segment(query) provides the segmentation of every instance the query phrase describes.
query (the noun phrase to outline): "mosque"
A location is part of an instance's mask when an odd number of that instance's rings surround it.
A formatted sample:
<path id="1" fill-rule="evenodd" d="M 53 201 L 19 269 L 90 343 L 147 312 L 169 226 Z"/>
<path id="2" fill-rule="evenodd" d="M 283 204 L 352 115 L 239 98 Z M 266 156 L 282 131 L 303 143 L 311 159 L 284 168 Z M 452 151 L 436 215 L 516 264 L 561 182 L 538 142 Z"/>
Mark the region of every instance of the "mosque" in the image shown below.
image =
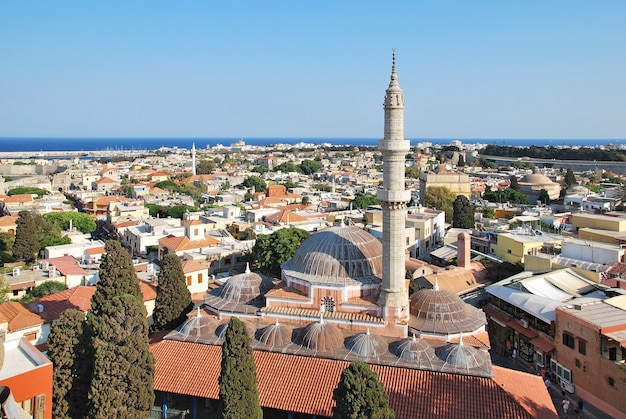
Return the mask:
<path id="1" fill-rule="evenodd" d="M 439 288 L 423 289 L 409 296 L 405 277 L 406 247 L 404 229 L 410 192 L 405 189 L 405 156 L 409 150 L 409 141 L 404 139 L 404 96 L 398 82 L 394 53 L 390 82 L 384 101 L 384 137 L 377 145 L 383 156 L 384 171 L 383 186 L 377 193 L 383 209 L 383 242 L 358 227 L 330 227 L 313 234 L 303 242 L 293 257 L 282 265 L 280 281 L 276 282 L 250 271 L 230 277 L 225 283 L 206 294 L 202 306 L 180 326 L 151 345 L 156 359 L 155 388 L 163 396 L 164 406 L 173 394 L 193 397 L 193 412 L 198 411 L 197 401 L 204 399 L 205 407 L 217 398 L 217 380 L 224 332 L 230 316 L 236 316 L 245 322 L 255 353 L 261 405 L 281 417 L 323 417 L 332 415 L 332 392 L 343 369 L 353 360 L 363 360 L 380 374 L 397 417 L 468 417 L 467 409 L 476 408 L 477 417 L 556 417 L 553 406 L 540 378 L 526 374 L 518 376 L 492 365 L 484 312 L 463 302 L 456 294 Z M 452 397 L 441 405 L 432 397 L 433 385 Z M 519 398 L 509 393 L 516 385 L 504 390 L 505 383 L 521 383 Z M 537 406 L 549 413 L 537 416 Z M 527 405 L 521 400 L 533 400 Z"/>

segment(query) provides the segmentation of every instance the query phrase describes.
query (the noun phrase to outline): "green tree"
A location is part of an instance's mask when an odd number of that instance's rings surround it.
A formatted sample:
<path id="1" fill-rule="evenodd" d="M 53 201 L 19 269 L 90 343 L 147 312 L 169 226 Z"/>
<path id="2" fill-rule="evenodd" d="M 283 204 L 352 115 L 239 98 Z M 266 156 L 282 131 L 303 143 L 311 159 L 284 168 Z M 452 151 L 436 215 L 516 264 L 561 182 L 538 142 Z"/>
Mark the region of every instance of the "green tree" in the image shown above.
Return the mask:
<path id="1" fill-rule="evenodd" d="M 509 188 L 515 191 L 519 191 L 520 189 L 520 185 L 519 185 L 517 177 L 515 175 L 511 175 L 510 178 L 510 184 Z"/>
<path id="2" fill-rule="evenodd" d="M 542 188 L 539 192 L 537 201 L 538 200 L 541 204 L 548 205 L 550 205 L 551 201 L 550 197 L 548 193 L 545 189 Z"/>
<path id="3" fill-rule="evenodd" d="M 92 358 L 89 328 L 85 320 L 85 313 L 75 309 L 67 309 L 61 313 L 58 319 L 52 327 L 47 341 L 48 357 L 54 366 L 53 373 L 53 391 L 52 416 L 56 418 L 81 418 L 88 409 L 89 402 L 88 393 L 91 377 L 91 364 Z"/>
<path id="4" fill-rule="evenodd" d="M 517 191 L 508 188 L 506 189 L 499 189 L 495 191 L 486 191 L 483 195 L 483 199 L 491 202 L 498 203 L 525 204 L 529 204 L 529 201 L 527 195 Z"/>
<path id="5" fill-rule="evenodd" d="M 496 219 L 497 217 L 497 215 L 495 209 L 490 207 L 484 207 L 482 213 L 484 218 L 492 219 Z"/>
<path id="6" fill-rule="evenodd" d="M 444 211 L 446 222 L 451 223 L 453 216 L 453 209 L 452 204 L 457 197 L 446 187 L 440 186 L 432 186 L 427 188 L 424 194 L 424 205 L 429 208 L 435 208 Z"/>
<path id="7" fill-rule="evenodd" d="M 196 173 L 199 175 L 212 173 L 216 168 L 217 166 L 214 160 L 206 159 L 202 159 L 197 163 L 196 168 Z"/>
<path id="8" fill-rule="evenodd" d="M 464 154 L 460 154 L 458 160 L 457 166 L 462 167 L 466 165 L 465 159 L 463 155 Z"/>
<path id="9" fill-rule="evenodd" d="M 269 235 L 258 235 L 253 251 L 254 258 L 262 272 L 276 276 L 280 275 L 280 266 L 294 255 L 301 243 L 310 236 L 310 232 L 297 228 L 284 228 L 274 232 Z"/>
<path id="10" fill-rule="evenodd" d="M 297 165 L 293 162 L 291 161 L 287 161 L 289 162 L 284 162 L 274 167 L 273 170 L 275 172 L 292 173 L 292 172 L 303 173 L 303 170 Z"/>
<path id="11" fill-rule="evenodd" d="M 16 188 L 10 189 L 7 193 L 8 196 L 20 195 L 25 194 L 31 194 L 29 195 L 35 194 L 39 198 L 50 193 L 48 190 L 40 189 L 42 188 L 32 187 L 18 187 Z"/>
<path id="12" fill-rule="evenodd" d="M 337 387 L 333 393 L 333 399 L 336 404 L 333 410 L 333 418 L 342 419 L 390 419 L 395 418 L 395 414 L 389 406 L 389 399 L 383 385 L 378 379 L 378 374 L 370 369 L 368 365 L 361 361 L 354 361 L 342 373 L 341 378 Z"/>
<path id="13" fill-rule="evenodd" d="M 576 176 L 574 174 L 571 168 L 567 168 L 566 173 L 564 177 L 564 183 L 568 188 L 572 186 L 577 184 Z"/>
<path id="14" fill-rule="evenodd" d="M 163 257 L 161 270 L 158 275 L 158 283 L 156 295 L 155 306 L 153 313 L 153 320 L 152 331 L 171 330 L 182 323 L 193 307 L 190 293 L 186 285 L 186 280 L 180 259 L 176 254 L 168 254 Z"/>
<path id="15" fill-rule="evenodd" d="M 82 233 L 89 234 L 96 230 L 96 224 L 95 219 L 88 214 L 74 211 L 67 211 L 63 212 L 53 212 L 42 215 L 45 222 L 51 223 L 57 226 L 62 230 L 69 230 L 70 220 L 73 227 Z"/>
<path id="16" fill-rule="evenodd" d="M 15 240 L 13 247 L 13 256 L 18 260 L 22 260 L 28 263 L 30 263 L 34 261 L 39 250 L 39 245 L 37 237 L 37 226 L 35 222 L 35 218 L 31 211 L 23 210 L 18 215 Z"/>
<path id="17" fill-rule="evenodd" d="M 422 172 L 420 168 L 413 166 L 409 166 L 405 168 L 405 177 L 415 179 L 419 179 L 419 176 L 420 178 Z"/>
<path id="18" fill-rule="evenodd" d="M 362 195 L 357 195 L 354 200 L 351 201 L 352 208 L 357 209 L 365 209 L 370 206 L 375 205 L 380 205 L 380 201 L 378 200 L 376 196 L 369 194 Z"/>
<path id="19" fill-rule="evenodd" d="M 89 393 L 91 407 L 88 417 L 95 418 L 123 417 L 128 418 L 148 418 L 154 401 L 153 381 L 154 373 L 154 359 L 148 344 L 148 327 L 145 308 L 142 301 L 135 296 L 128 294 L 122 295 L 118 294 L 109 300 L 99 315 L 89 314 L 90 323 L 93 329 L 93 371 Z"/>
<path id="20" fill-rule="evenodd" d="M 117 240 L 108 240 L 105 245 L 105 253 L 102 258 L 99 269 L 99 279 L 96 290 L 91 301 L 91 313 L 95 316 L 100 316 L 106 312 L 110 302 L 114 297 L 129 294 L 135 297 L 138 301 L 142 302 L 143 300 L 138 278 L 135 272 L 131 258 L 129 254 Z"/>
<path id="21" fill-rule="evenodd" d="M 48 280 L 36 286 L 26 295 L 20 300 L 23 303 L 27 303 L 45 296 L 57 293 L 67 289 L 67 287 L 64 283 L 52 280 Z"/>
<path id="22" fill-rule="evenodd" d="M 6 283 L 5 276 L 4 274 L 0 274 L 0 304 L 8 300 L 9 296 L 12 294 L 11 291 L 11 287 Z"/>
<path id="23" fill-rule="evenodd" d="M 262 192 L 266 191 L 267 187 L 267 183 L 263 179 L 258 176 L 253 175 L 248 177 L 242 182 L 242 186 L 246 188 L 254 188 L 255 192 Z"/>
<path id="24" fill-rule="evenodd" d="M 188 212 L 196 212 L 200 211 L 196 208 L 191 206 L 183 205 L 177 205 L 175 206 L 167 207 L 166 214 L 168 217 L 182 219 L 183 215 L 184 214 Z"/>
<path id="25" fill-rule="evenodd" d="M 251 338 L 247 335 L 244 323 L 236 317 L 231 317 L 225 335 L 225 340 L 222 346 L 221 372 L 218 380 L 219 388 L 218 418 L 223 419 L 256 418 L 262 418 L 263 414 L 258 397 L 256 369 L 251 346 Z"/>
<path id="26" fill-rule="evenodd" d="M 468 198 L 463 195 L 458 195 L 452 204 L 453 208 L 453 217 L 452 226 L 455 228 L 463 228 L 465 229 L 474 228 L 475 225 L 474 212 L 473 208 Z"/>
<path id="27" fill-rule="evenodd" d="M 302 171 L 305 175 L 310 175 L 317 172 L 318 171 L 322 168 L 322 164 L 319 161 L 304 159 L 299 166 Z"/>
<path id="28" fill-rule="evenodd" d="M 149 215 L 152 217 L 156 217 L 160 214 L 164 207 L 160 205 L 151 203 L 149 203 L 145 204 L 149 211 Z"/>
<path id="29" fill-rule="evenodd" d="M 42 216 L 35 214 L 34 218 L 37 228 L 37 233 L 36 231 L 39 246 L 38 247 L 38 252 L 49 246 L 54 246 L 66 244 L 70 244 L 72 240 L 68 237 L 63 235 L 61 229 L 55 224 L 46 221 Z"/>

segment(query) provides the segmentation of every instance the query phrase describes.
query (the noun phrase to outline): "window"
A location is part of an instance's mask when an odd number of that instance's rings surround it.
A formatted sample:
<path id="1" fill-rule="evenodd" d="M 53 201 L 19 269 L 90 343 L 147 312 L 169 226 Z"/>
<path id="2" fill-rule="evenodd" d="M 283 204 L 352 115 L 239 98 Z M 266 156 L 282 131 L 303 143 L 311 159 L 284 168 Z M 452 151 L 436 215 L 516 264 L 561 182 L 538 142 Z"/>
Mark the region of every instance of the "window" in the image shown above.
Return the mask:
<path id="1" fill-rule="evenodd" d="M 615 379 L 611 377 L 607 377 L 607 381 L 609 386 L 611 387 L 615 387 Z"/>
<path id="2" fill-rule="evenodd" d="M 23 337 L 30 341 L 33 341 L 37 339 L 37 332 L 35 331 L 31 331 L 33 332 L 29 332 L 25 333 Z"/>
<path id="3" fill-rule="evenodd" d="M 575 346 L 575 340 L 573 335 L 568 332 L 563 332 L 562 337 L 563 344 L 568 347 L 573 349 Z"/>
<path id="4" fill-rule="evenodd" d="M 186 276 L 187 286 L 191 286 L 192 284 L 192 277 L 190 276 Z"/>
<path id="5" fill-rule="evenodd" d="M 575 360 L 575 364 L 577 368 L 581 368 L 581 364 L 580 359 L 576 358 Z"/>
<path id="6" fill-rule="evenodd" d="M 583 355 L 586 355 L 586 341 L 582 339 L 579 338 L 578 341 L 578 352 Z"/>
<path id="7" fill-rule="evenodd" d="M 323 309 L 326 312 L 334 312 L 335 306 L 335 302 L 333 298 L 328 296 L 327 296 L 322 299 L 322 303 Z"/>
<path id="8" fill-rule="evenodd" d="M 203 277 L 202 273 L 199 273 L 198 276 L 198 284 L 201 284 L 203 281 Z"/>

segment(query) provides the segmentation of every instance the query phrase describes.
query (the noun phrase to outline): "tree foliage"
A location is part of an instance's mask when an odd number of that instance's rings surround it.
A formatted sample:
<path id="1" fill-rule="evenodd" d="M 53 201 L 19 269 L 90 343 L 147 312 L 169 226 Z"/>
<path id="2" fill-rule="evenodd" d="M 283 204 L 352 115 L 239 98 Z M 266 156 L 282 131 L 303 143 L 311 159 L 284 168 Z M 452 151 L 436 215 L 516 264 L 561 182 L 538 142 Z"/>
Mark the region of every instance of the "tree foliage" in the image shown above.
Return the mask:
<path id="1" fill-rule="evenodd" d="M 297 228 L 284 228 L 274 232 L 269 235 L 258 235 L 253 251 L 254 258 L 262 272 L 276 276 L 280 275 L 280 266 L 294 255 L 301 243 L 310 236 L 310 232 Z"/>
<path id="2" fill-rule="evenodd" d="M 429 208 L 435 208 L 445 212 L 445 216 L 446 222 L 452 222 L 453 210 L 452 204 L 457 197 L 446 187 L 440 186 L 432 186 L 427 188 L 424 194 L 424 205 Z"/>
<path id="3" fill-rule="evenodd" d="M 242 182 L 242 186 L 246 188 L 254 188 L 255 193 L 256 192 L 265 192 L 267 188 L 267 183 L 261 177 L 253 175 L 252 175 L 248 177 Z"/>
<path id="4" fill-rule="evenodd" d="M 202 159 L 197 163 L 196 168 L 196 173 L 199 175 L 205 174 L 209 174 L 213 172 L 216 169 L 217 165 L 214 160 L 208 159 Z"/>
<path id="5" fill-rule="evenodd" d="M 184 214 L 188 212 L 197 212 L 200 210 L 196 208 L 191 206 L 183 205 L 175 205 L 177 206 L 172 206 L 167 208 L 166 210 L 166 214 L 168 217 L 182 219 L 183 215 Z"/>
<path id="6" fill-rule="evenodd" d="M 508 188 L 506 189 L 499 189 L 495 191 L 486 191 L 483 195 L 483 199 L 496 203 L 526 204 L 530 204 L 527 195 L 517 191 Z"/>
<path id="7" fill-rule="evenodd" d="M 567 168 L 565 176 L 563 181 L 567 188 L 577 184 L 576 176 L 574 174 L 571 168 Z"/>
<path id="8" fill-rule="evenodd" d="M 35 194 L 39 198 L 50 193 L 48 190 L 43 189 L 35 187 L 19 187 L 11 189 L 7 192 L 8 197 L 9 196 L 28 194 L 30 195 Z"/>
<path id="9" fill-rule="evenodd" d="M 161 270 L 158 275 L 158 283 L 156 295 L 155 306 L 153 313 L 153 331 L 167 330 L 171 330 L 182 323 L 193 307 L 190 293 L 186 285 L 186 280 L 180 259 L 176 254 L 168 254 L 163 257 Z"/>
<path id="10" fill-rule="evenodd" d="M 317 172 L 318 171 L 322 168 L 322 164 L 318 161 L 305 159 L 301 162 L 299 166 L 302 171 L 305 175 L 310 175 Z"/>
<path id="11" fill-rule="evenodd" d="M 129 294 L 135 297 L 141 303 L 143 299 L 137 276 L 134 269 L 131 257 L 118 241 L 114 240 L 108 240 L 105 245 L 105 253 L 102 258 L 99 270 L 99 279 L 96 290 L 91 301 L 91 313 L 98 317 L 108 311 L 109 303 L 114 297 Z"/>
<path id="12" fill-rule="evenodd" d="M 537 200 L 542 204 L 546 205 L 550 205 L 551 203 L 551 199 L 547 191 L 547 190 L 542 188 L 539 192 Z"/>
<path id="13" fill-rule="evenodd" d="M 251 346 L 251 338 L 247 335 L 245 325 L 242 321 L 235 317 L 231 317 L 225 335 L 225 340 L 222 346 L 221 372 L 218 380 L 219 388 L 218 418 L 225 419 L 254 418 L 262 418 L 263 414 L 258 397 L 256 369 Z"/>
<path id="14" fill-rule="evenodd" d="M 142 301 L 133 295 L 116 295 L 109 301 L 105 309 L 97 316 L 90 313 L 89 317 L 93 328 L 93 343 L 94 353 L 93 372 L 89 394 L 91 405 L 90 418 L 107 418 L 114 417 L 137 418 L 148 418 L 154 401 L 153 381 L 154 371 L 154 359 L 148 344 L 148 327 L 145 308 Z"/>
<path id="15" fill-rule="evenodd" d="M 485 218 L 492 219 L 496 219 L 497 217 L 497 215 L 495 209 L 490 207 L 484 207 L 482 213 L 483 217 Z"/>
<path id="16" fill-rule="evenodd" d="M 74 211 L 66 211 L 64 212 L 52 212 L 43 215 L 43 218 L 46 222 L 51 223 L 57 226 L 62 230 L 69 230 L 70 219 L 73 227 L 85 234 L 89 234 L 96 230 L 96 223 L 93 217 L 88 214 Z"/>
<path id="17" fill-rule="evenodd" d="M 50 246 L 62 245 L 71 243 L 71 239 L 68 237 L 63 235 L 61 229 L 55 224 L 46 221 L 42 216 L 35 214 L 34 217 L 36 223 L 37 229 L 38 248 L 38 252 Z"/>
<path id="18" fill-rule="evenodd" d="M 419 167 L 411 166 L 409 166 L 405 168 L 405 176 L 406 178 L 419 179 L 421 175 L 422 171 Z"/>
<path id="19" fill-rule="evenodd" d="M 88 409 L 88 393 L 91 376 L 91 363 L 93 355 L 91 351 L 90 332 L 83 312 L 75 309 L 69 309 L 62 312 L 52 327 L 47 342 L 48 356 L 54 367 L 53 372 L 53 391 L 52 416 L 56 418 L 82 418 Z"/>
<path id="20" fill-rule="evenodd" d="M 291 161 L 287 161 L 289 162 L 284 162 L 274 167 L 272 171 L 277 172 L 279 171 L 283 173 L 293 173 L 291 172 L 303 173 L 303 172 L 302 168 Z"/>
<path id="21" fill-rule="evenodd" d="M 37 238 L 37 227 L 33 213 L 31 211 L 23 210 L 18 215 L 15 240 L 13 247 L 13 255 L 18 260 L 23 260 L 28 263 L 30 263 L 34 261 L 39 250 L 39 244 Z"/>
<path id="22" fill-rule="evenodd" d="M 378 379 L 378 374 L 370 369 L 368 365 L 361 361 L 354 361 L 342 373 L 341 378 L 337 387 L 333 393 L 333 399 L 337 405 L 333 408 L 333 418 L 344 419 L 390 419 L 396 417 L 393 411 L 389 406 L 389 399 L 383 385 Z"/>
<path id="23" fill-rule="evenodd" d="M 36 286 L 26 295 L 21 299 L 21 303 L 27 303 L 45 296 L 57 293 L 67 289 L 67 287 L 64 283 L 52 280 L 48 280 Z"/>
<path id="24" fill-rule="evenodd" d="M 375 205 L 380 205 L 380 201 L 378 200 L 376 196 L 369 194 L 360 195 L 356 196 L 354 200 L 351 200 L 352 208 L 357 209 L 365 209 L 370 206 Z"/>
<path id="25" fill-rule="evenodd" d="M 520 186 L 517 178 L 515 175 L 511 175 L 510 178 L 510 184 L 509 188 L 515 191 L 519 191 L 520 190 Z"/>
<path id="26" fill-rule="evenodd" d="M 452 226 L 455 228 L 463 228 L 465 229 L 474 228 L 475 225 L 474 212 L 473 208 L 468 198 L 463 195 L 458 195 L 452 204 L 453 208 L 453 217 Z"/>

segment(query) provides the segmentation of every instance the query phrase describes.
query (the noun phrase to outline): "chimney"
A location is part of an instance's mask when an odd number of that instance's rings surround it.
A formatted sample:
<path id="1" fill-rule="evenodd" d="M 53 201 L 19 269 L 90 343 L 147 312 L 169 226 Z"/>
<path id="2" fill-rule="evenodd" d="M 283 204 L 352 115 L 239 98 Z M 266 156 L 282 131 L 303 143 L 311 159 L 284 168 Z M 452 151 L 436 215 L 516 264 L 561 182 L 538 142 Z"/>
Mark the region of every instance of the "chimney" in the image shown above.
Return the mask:
<path id="1" fill-rule="evenodd" d="M 463 232 L 458 234 L 457 239 L 457 252 L 458 250 L 457 259 L 457 266 L 465 269 L 469 268 L 471 261 L 471 253 L 470 249 L 471 243 L 471 239 L 469 233 Z"/>

